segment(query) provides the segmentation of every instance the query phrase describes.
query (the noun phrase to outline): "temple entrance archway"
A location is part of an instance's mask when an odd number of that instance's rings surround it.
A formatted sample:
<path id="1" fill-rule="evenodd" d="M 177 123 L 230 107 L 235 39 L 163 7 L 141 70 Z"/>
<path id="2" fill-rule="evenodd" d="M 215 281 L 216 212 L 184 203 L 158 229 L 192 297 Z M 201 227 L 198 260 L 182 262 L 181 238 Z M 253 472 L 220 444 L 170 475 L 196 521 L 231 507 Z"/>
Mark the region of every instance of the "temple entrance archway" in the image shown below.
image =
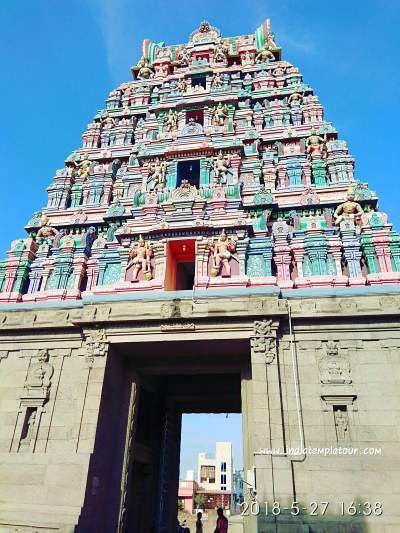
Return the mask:
<path id="1" fill-rule="evenodd" d="M 176 530 L 178 498 L 181 427 L 182 415 L 188 413 L 243 413 L 245 428 L 246 410 L 242 408 L 242 395 L 243 383 L 247 380 L 250 362 L 249 340 L 238 339 L 234 341 L 227 340 L 151 342 L 144 344 L 122 344 L 111 351 L 101 408 L 103 412 L 100 418 L 95 450 L 93 470 L 98 472 L 100 463 L 115 474 L 109 478 L 109 486 L 113 493 L 108 499 L 108 509 L 96 508 L 96 512 L 103 516 L 101 523 L 107 522 L 120 533 L 170 533 Z M 114 432 L 114 438 L 109 438 L 106 447 L 101 434 Z M 85 508 L 91 509 L 92 518 L 94 510 L 87 495 Z M 81 523 L 86 515 L 83 510 Z M 118 491 L 118 502 L 114 491 Z"/>

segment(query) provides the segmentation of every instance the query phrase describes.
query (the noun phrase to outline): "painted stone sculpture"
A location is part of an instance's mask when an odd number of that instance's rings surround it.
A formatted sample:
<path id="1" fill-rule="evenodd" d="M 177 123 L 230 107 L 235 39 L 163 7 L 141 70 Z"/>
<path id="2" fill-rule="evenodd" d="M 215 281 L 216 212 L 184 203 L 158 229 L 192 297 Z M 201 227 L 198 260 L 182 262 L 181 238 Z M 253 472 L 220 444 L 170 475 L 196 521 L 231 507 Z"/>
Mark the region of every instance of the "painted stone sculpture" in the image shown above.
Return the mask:
<path id="1" fill-rule="evenodd" d="M 229 277 L 231 276 L 231 269 L 230 262 L 234 257 L 233 255 L 236 250 L 236 245 L 235 241 L 227 236 L 225 230 L 222 231 L 219 237 L 216 241 L 211 242 L 209 246 L 212 258 L 211 276 L 215 277 L 221 274 L 222 276 Z"/>
<path id="2" fill-rule="evenodd" d="M 336 208 L 334 215 L 335 224 L 338 225 L 346 219 L 357 220 L 362 216 L 364 212 L 360 204 L 355 201 L 355 192 L 353 188 L 349 188 L 347 192 L 347 200 Z"/>
<path id="3" fill-rule="evenodd" d="M 145 242 L 142 236 L 140 236 L 138 242 L 132 245 L 130 249 L 129 256 L 129 261 L 126 267 L 126 271 L 132 268 L 132 275 L 131 282 L 139 282 L 138 275 L 141 270 L 142 271 L 146 280 L 150 281 L 152 278 L 152 274 L 151 259 L 153 255 L 153 250 L 151 244 Z"/>
<path id="4" fill-rule="evenodd" d="M 41 226 L 38 232 L 36 237 L 39 244 L 45 243 L 48 244 L 52 244 L 54 240 L 58 235 L 58 232 L 55 228 L 51 227 L 48 217 L 44 214 L 41 218 Z"/>
<path id="5" fill-rule="evenodd" d="M 217 106 L 214 107 L 213 112 L 213 125 L 218 126 L 224 126 L 225 122 L 228 117 L 228 107 L 220 102 Z"/>

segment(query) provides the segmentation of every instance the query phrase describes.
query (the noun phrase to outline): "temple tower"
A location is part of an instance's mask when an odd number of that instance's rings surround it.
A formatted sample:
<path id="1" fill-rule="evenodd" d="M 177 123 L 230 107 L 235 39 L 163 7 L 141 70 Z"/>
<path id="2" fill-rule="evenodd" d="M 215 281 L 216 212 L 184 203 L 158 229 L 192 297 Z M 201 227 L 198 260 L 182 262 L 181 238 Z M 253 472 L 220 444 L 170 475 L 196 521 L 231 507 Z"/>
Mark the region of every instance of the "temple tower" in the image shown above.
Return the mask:
<path id="1" fill-rule="evenodd" d="M 48 205 L 33 214 L 25 227 L 26 234 L 12 242 L 6 259 L 0 262 L 0 531 L 86 533 L 171 533 L 175 528 L 181 419 L 185 412 L 242 412 L 246 492 L 244 533 L 296 532 L 391 533 L 398 531 L 400 398 L 399 383 L 400 240 L 385 214 L 379 210 L 377 195 L 354 170 L 354 160 L 297 67 L 285 60 L 267 21 L 252 34 L 228 37 L 204 21 L 184 45 L 157 45 L 146 39 L 139 62 L 131 69 L 133 79 L 111 91 L 102 110 L 98 111 L 82 136 L 82 145 L 69 155 L 48 186 Z"/>

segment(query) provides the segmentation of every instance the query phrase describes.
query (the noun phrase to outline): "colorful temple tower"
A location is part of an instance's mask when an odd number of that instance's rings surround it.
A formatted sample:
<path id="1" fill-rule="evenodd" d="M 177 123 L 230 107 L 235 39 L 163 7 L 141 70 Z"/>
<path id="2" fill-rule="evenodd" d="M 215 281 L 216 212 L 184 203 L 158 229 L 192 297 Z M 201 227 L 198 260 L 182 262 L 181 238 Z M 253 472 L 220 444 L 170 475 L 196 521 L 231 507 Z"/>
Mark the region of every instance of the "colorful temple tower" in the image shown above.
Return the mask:
<path id="1" fill-rule="evenodd" d="M 0 267 L 0 462 L 6 481 L 0 490 L 0 531 L 127 532 L 174 532 L 181 413 L 239 411 L 244 417 L 245 481 L 249 506 L 244 518 L 245 533 L 289 531 L 394 532 L 400 521 L 391 502 L 400 489 L 390 465 L 399 456 L 391 426 L 399 429 L 398 352 L 400 345 L 399 310 L 400 238 L 379 208 L 377 195 L 354 171 L 354 160 L 334 126 L 325 119 L 322 105 L 297 68 L 284 60 L 267 21 L 253 34 L 227 38 L 205 21 L 191 35 L 188 44 L 168 46 L 144 40 L 142 58 L 132 69 L 133 79 L 113 90 L 82 136 L 82 145 L 69 156 L 48 187 L 48 204 L 26 223 L 26 235 L 14 241 Z M 355 458 L 308 456 L 302 448 L 339 446 L 387 447 L 386 457 Z M 264 502 L 279 504 L 282 511 L 268 516 Z M 289 511 L 296 500 L 302 504 L 300 514 Z M 322 511 L 325 500 L 331 505 L 326 517 Z"/>
<path id="2" fill-rule="evenodd" d="M 254 35 L 223 40 L 219 31 L 205 22 L 191 36 L 187 46 L 158 46 L 145 40 L 142 59 L 132 70 L 134 81 L 123 84 L 109 94 L 105 109 L 98 112 L 82 136 L 83 145 L 69 156 L 48 187 L 48 205 L 30 219 L 25 228 L 29 236 L 13 241 L 7 259 L 0 264 L 0 302 L 24 302 L 75 299 L 102 294 L 233 287 L 274 286 L 283 288 L 334 287 L 393 284 L 400 280 L 399 236 L 378 209 L 376 193 L 354 176 L 354 161 L 333 125 L 325 120 L 322 105 L 297 68 L 283 59 L 266 24 Z"/>

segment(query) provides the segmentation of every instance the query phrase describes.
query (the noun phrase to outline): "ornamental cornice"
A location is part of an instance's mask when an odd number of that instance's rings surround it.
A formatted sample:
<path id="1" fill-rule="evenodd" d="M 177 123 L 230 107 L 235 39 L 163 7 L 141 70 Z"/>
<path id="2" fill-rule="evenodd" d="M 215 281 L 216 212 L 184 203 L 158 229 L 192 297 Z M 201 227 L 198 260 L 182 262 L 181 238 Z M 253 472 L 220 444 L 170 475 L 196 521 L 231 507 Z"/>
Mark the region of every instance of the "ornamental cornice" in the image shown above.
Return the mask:
<path id="1" fill-rule="evenodd" d="M 280 298 L 278 292 L 264 295 L 231 295 L 223 297 L 204 297 L 195 292 L 192 298 L 184 298 L 143 300 L 139 298 L 109 302 L 84 303 L 78 302 L 69 308 L 34 308 L 17 310 L 18 304 L 13 305 L 16 311 L 0 310 L 0 333 L 8 331 L 18 331 L 20 337 L 29 337 L 40 330 L 55 329 L 59 338 L 64 337 L 62 332 L 83 324 L 129 322 L 141 320 L 143 323 L 156 321 L 165 318 L 177 318 L 176 304 L 179 300 L 180 316 L 213 321 L 218 320 L 222 317 L 235 319 L 253 316 L 287 316 L 289 302 L 293 319 L 313 319 L 312 324 L 295 326 L 299 330 L 312 328 L 320 328 L 319 318 L 334 318 L 338 320 L 332 327 L 341 329 L 355 328 L 353 317 L 357 315 L 358 319 L 381 316 L 386 317 L 386 322 L 369 322 L 369 328 L 393 328 L 393 316 L 397 316 L 400 309 L 400 294 L 341 297 L 294 298 L 290 299 Z M 331 325 L 326 324 L 327 331 L 331 330 Z M 175 310 L 171 315 L 171 305 Z"/>

